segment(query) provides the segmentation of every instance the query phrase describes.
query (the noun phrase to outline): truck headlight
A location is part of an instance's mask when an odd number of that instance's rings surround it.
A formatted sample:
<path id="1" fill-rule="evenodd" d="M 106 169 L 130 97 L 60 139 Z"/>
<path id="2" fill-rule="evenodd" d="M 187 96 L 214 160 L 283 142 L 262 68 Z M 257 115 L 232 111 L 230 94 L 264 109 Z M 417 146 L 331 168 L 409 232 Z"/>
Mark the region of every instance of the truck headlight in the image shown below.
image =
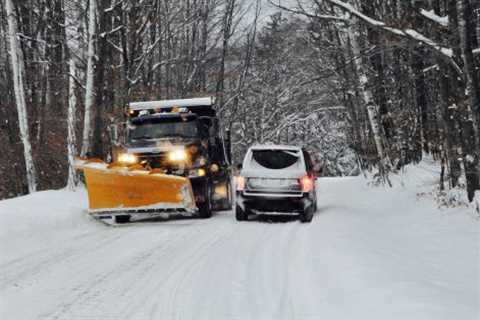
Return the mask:
<path id="1" fill-rule="evenodd" d="M 187 159 L 188 156 L 186 151 L 182 149 L 179 149 L 171 151 L 168 154 L 168 158 L 169 160 L 175 162 L 188 160 Z"/>
<path id="2" fill-rule="evenodd" d="M 119 153 L 118 160 L 119 162 L 127 164 L 132 164 L 136 163 L 138 159 L 137 158 L 134 154 L 125 153 L 121 153 L 120 155 Z"/>
<path id="3" fill-rule="evenodd" d="M 206 170 L 203 168 L 199 168 L 197 169 L 193 169 L 189 170 L 188 176 L 192 178 L 193 177 L 202 177 L 206 175 Z"/>

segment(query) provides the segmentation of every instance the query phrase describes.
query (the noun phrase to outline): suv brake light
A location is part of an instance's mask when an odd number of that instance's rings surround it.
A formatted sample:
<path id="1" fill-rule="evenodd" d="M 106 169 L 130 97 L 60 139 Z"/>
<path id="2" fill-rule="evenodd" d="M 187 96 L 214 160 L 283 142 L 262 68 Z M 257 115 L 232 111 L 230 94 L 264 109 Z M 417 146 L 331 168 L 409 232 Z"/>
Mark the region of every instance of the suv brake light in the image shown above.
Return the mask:
<path id="1" fill-rule="evenodd" d="M 308 176 L 305 176 L 300 179 L 299 180 L 301 186 L 302 192 L 309 192 L 313 190 L 314 183 L 314 179 L 313 178 Z"/>

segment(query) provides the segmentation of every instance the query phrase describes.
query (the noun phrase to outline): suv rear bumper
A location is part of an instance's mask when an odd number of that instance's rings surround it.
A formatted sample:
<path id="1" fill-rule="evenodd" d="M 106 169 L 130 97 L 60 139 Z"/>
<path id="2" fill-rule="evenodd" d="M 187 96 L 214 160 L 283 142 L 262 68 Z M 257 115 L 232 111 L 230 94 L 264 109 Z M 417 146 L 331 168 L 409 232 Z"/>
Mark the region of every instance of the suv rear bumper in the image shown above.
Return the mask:
<path id="1" fill-rule="evenodd" d="M 308 193 L 294 194 L 280 194 L 270 193 L 246 194 L 243 192 L 237 192 L 236 197 L 236 204 L 244 211 L 253 210 L 263 212 L 273 212 L 288 213 L 292 212 L 301 213 L 313 204 Z"/>

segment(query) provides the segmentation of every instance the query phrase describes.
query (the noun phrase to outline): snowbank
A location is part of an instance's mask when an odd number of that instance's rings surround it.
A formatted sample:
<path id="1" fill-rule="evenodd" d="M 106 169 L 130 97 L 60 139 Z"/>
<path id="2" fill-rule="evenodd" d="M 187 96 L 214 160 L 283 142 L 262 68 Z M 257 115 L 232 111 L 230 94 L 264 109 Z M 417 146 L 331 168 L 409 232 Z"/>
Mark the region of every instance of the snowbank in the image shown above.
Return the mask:
<path id="1" fill-rule="evenodd" d="M 43 191 L 21 197 L 0 201 L 0 263 L 20 254 L 28 254 L 37 250 L 56 245 L 57 241 L 65 236 L 81 236 L 103 226 L 91 220 L 86 211 L 88 205 L 86 191 L 81 187 L 77 191 L 55 190 Z"/>
<path id="2" fill-rule="evenodd" d="M 0 239 L 18 234 L 30 235 L 36 233 L 55 232 L 59 230 L 72 229 L 90 225 L 89 219 L 86 215 L 87 201 L 86 191 L 82 188 L 75 192 L 64 190 L 53 190 L 37 192 L 33 194 L 6 200 L 0 202 L 0 217 L 1 221 L 0 228 Z"/>
<path id="3" fill-rule="evenodd" d="M 435 160 L 429 155 L 423 155 L 423 160 L 417 164 L 409 164 L 397 173 L 388 175 L 392 184 L 392 188 L 385 188 L 394 192 L 403 191 L 407 191 L 412 195 L 416 195 L 417 200 L 422 201 L 434 201 L 433 205 L 438 209 L 444 210 L 450 208 L 463 212 L 478 218 L 480 216 L 476 213 L 475 203 L 471 204 L 468 199 L 465 188 L 460 186 L 452 189 L 449 189 L 447 180 L 444 185 L 445 190 L 440 190 L 440 180 L 441 168 L 439 162 Z M 369 184 L 373 184 L 374 178 L 372 174 L 367 172 L 367 178 Z"/>

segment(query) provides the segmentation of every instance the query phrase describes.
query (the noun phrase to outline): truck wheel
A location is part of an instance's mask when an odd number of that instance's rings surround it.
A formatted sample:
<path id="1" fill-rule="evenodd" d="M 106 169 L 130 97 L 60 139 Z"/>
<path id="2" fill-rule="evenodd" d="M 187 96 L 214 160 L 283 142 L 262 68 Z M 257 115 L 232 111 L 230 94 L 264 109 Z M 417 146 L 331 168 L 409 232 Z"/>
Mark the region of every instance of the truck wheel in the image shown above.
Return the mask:
<path id="1" fill-rule="evenodd" d="M 210 218 L 212 215 L 211 199 L 211 195 L 210 188 L 207 188 L 205 202 L 202 203 L 198 205 L 199 213 L 199 218 L 206 219 L 206 218 Z"/>
<path id="2" fill-rule="evenodd" d="M 206 203 L 202 203 L 199 207 L 199 218 L 200 218 L 204 219 L 209 218 L 212 216 L 212 212 L 209 204 Z"/>
<path id="3" fill-rule="evenodd" d="M 303 223 L 309 223 L 312 221 L 314 212 L 313 209 L 313 205 L 311 206 L 305 210 L 300 214 L 300 221 Z"/>
<path id="4" fill-rule="evenodd" d="M 129 215 L 117 215 L 119 216 L 115 216 L 115 222 L 119 224 L 122 224 L 130 222 L 130 220 L 131 216 Z"/>
<path id="5" fill-rule="evenodd" d="M 248 216 L 246 211 L 242 210 L 242 208 L 238 205 L 236 205 L 235 212 L 235 216 L 237 221 L 243 221 L 247 220 Z"/>

